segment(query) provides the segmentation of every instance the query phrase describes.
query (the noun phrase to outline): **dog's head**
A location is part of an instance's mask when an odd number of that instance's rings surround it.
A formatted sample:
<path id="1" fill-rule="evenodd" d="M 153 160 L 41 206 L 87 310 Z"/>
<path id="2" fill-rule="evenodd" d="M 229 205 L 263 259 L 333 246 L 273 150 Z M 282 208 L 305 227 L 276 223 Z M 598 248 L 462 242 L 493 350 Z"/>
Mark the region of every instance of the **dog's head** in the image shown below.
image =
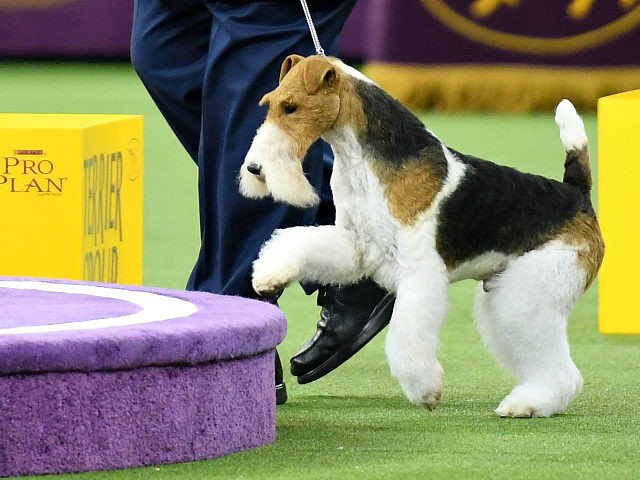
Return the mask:
<path id="1" fill-rule="evenodd" d="M 258 198 L 271 194 L 275 200 L 282 201 L 301 207 L 308 207 L 318 203 L 318 196 L 304 175 L 302 163 L 308 149 L 319 137 L 334 125 L 340 112 L 340 73 L 329 59 L 317 55 L 305 58 L 298 55 L 291 55 L 282 63 L 279 86 L 262 98 L 259 105 L 268 105 L 268 111 L 265 122 L 258 130 L 240 171 L 240 192 L 247 197 Z"/>

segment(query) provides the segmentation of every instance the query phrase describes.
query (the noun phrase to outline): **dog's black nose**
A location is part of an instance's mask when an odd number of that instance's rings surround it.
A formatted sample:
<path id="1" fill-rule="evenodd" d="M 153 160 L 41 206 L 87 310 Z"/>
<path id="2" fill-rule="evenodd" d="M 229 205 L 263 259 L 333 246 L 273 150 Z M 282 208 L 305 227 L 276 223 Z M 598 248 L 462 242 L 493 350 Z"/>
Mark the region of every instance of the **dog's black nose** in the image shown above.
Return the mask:
<path id="1" fill-rule="evenodd" d="M 261 165 L 258 164 L 254 162 L 250 162 L 246 167 L 249 172 L 257 176 L 260 176 L 262 168 Z"/>

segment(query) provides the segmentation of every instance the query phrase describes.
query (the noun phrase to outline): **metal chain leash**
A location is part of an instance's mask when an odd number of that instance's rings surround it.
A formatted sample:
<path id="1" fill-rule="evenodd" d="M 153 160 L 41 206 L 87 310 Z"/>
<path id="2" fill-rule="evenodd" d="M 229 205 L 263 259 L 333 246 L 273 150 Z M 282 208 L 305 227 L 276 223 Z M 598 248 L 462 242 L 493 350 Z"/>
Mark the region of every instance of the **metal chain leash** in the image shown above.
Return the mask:
<path id="1" fill-rule="evenodd" d="M 300 0 L 311 35 L 317 54 L 326 57 L 325 53 L 320 43 L 308 6 L 306 0 Z"/>

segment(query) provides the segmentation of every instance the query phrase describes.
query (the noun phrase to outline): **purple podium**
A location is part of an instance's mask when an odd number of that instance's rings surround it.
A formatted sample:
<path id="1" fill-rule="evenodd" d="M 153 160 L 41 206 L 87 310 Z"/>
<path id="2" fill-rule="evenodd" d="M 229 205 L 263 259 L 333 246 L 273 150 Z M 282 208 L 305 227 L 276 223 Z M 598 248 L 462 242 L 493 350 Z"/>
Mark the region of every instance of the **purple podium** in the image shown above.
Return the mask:
<path id="1" fill-rule="evenodd" d="M 286 334 L 286 319 L 277 307 L 253 300 L 205 293 L 116 285 L 0 277 L 0 474 L 6 476 L 105 470 L 207 459 L 272 443 L 275 438 L 274 349 Z"/>

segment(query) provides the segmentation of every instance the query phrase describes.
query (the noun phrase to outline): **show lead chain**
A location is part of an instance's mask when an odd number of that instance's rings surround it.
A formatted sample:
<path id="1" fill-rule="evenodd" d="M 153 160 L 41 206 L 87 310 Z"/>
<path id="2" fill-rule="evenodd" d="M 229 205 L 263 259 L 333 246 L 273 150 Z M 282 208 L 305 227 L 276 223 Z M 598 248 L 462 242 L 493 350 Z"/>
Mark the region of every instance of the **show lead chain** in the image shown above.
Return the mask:
<path id="1" fill-rule="evenodd" d="M 317 54 L 322 56 L 322 58 L 326 56 L 324 51 L 320 43 L 308 6 L 306 0 L 300 0 L 311 35 Z"/>

